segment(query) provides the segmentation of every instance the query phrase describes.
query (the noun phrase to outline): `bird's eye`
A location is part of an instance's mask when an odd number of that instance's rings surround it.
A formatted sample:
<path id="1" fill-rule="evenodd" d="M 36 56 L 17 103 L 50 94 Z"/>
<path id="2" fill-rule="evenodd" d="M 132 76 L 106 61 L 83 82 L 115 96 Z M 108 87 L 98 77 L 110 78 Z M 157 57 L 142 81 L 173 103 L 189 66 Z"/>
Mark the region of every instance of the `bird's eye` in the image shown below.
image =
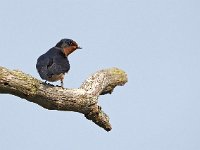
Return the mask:
<path id="1" fill-rule="evenodd" d="M 69 42 L 69 45 L 72 45 L 73 43 L 74 42 Z"/>

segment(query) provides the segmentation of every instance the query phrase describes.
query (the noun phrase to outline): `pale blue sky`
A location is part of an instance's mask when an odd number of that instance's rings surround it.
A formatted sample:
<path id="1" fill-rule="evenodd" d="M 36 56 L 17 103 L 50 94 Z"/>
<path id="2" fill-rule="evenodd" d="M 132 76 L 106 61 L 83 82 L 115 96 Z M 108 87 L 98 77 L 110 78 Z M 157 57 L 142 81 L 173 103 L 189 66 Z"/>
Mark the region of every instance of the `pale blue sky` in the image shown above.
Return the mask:
<path id="1" fill-rule="evenodd" d="M 62 38 L 71 38 L 78 42 L 84 49 L 71 54 L 70 59 L 71 69 L 65 80 L 65 87 L 74 88 L 79 87 L 84 80 L 92 73 L 100 69 L 111 67 L 119 67 L 127 72 L 130 81 L 123 87 L 117 87 L 113 94 L 100 97 L 100 102 L 105 112 L 109 114 L 113 129 L 108 133 L 91 122 L 85 119 L 81 113 L 49 111 L 37 105 L 10 95 L 0 95 L 0 150 L 19 150 L 26 149 L 30 150 L 41 149 L 55 150 L 80 149 L 93 149 L 100 150 L 104 149 L 127 150 L 200 150 L 200 144 L 200 78 L 200 2 L 196 0 L 105 0 L 98 1 L 86 0 L 62 0 L 58 1 L 38 0 L 31 1 L 23 0 L 7 0 L 0 2 L 0 65 L 12 69 L 19 69 L 40 79 L 35 67 L 36 58 L 53 46 Z"/>

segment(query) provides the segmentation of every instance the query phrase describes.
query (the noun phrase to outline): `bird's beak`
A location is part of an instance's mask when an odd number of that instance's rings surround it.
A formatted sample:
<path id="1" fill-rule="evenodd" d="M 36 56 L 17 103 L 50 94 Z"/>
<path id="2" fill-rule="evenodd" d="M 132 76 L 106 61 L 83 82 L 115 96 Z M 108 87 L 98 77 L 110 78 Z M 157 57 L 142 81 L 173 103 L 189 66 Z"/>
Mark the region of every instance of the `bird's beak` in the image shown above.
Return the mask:
<path id="1" fill-rule="evenodd" d="M 78 46 L 77 49 L 81 49 L 83 48 Z"/>

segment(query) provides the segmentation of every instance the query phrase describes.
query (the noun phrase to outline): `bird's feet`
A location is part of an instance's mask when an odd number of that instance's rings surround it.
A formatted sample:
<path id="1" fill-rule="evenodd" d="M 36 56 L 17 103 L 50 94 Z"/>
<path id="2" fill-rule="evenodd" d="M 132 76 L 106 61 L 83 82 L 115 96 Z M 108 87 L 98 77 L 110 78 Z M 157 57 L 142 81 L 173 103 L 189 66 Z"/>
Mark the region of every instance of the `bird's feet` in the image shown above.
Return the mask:
<path id="1" fill-rule="evenodd" d="M 61 86 L 57 85 L 55 86 L 60 87 L 63 89 L 64 89 L 64 84 L 62 79 L 61 81 Z"/>
<path id="2" fill-rule="evenodd" d="M 56 87 L 60 87 L 63 89 L 65 88 L 61 85 L 61 87 L 60 85 L 56 85 Z"/>
<path id="3" fill-rule="evenodd" d="M 47 83 L 47 81 L 43 82 L 44 85 L 55 86 L 53 84 Z"/>

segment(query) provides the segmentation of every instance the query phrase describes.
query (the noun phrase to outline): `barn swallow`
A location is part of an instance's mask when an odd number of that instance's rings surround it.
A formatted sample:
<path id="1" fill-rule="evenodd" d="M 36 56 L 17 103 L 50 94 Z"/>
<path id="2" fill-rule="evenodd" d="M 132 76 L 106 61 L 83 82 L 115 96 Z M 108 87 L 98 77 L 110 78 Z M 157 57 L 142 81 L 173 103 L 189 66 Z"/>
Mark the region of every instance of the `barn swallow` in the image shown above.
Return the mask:
<path id="1" fill-rule="evenodd" d="M 71 53 L 78 49 L 82 49 L 83 48 L 79 47 L 77 43 L 71 39 L 61 39 L 55 46 L 50 49 L 44 54 L 40 56 L 37 60 L 36 68 L 40 76 L 45 82 L 46 84 L 46 81 L 53 82 L 60 80 L 61 82 L 61 86 L 63 89 L 63 82 L 65 73 L 66 73 L 70 70 L 70 66 L 69 62 L 68 57 Z"/>

